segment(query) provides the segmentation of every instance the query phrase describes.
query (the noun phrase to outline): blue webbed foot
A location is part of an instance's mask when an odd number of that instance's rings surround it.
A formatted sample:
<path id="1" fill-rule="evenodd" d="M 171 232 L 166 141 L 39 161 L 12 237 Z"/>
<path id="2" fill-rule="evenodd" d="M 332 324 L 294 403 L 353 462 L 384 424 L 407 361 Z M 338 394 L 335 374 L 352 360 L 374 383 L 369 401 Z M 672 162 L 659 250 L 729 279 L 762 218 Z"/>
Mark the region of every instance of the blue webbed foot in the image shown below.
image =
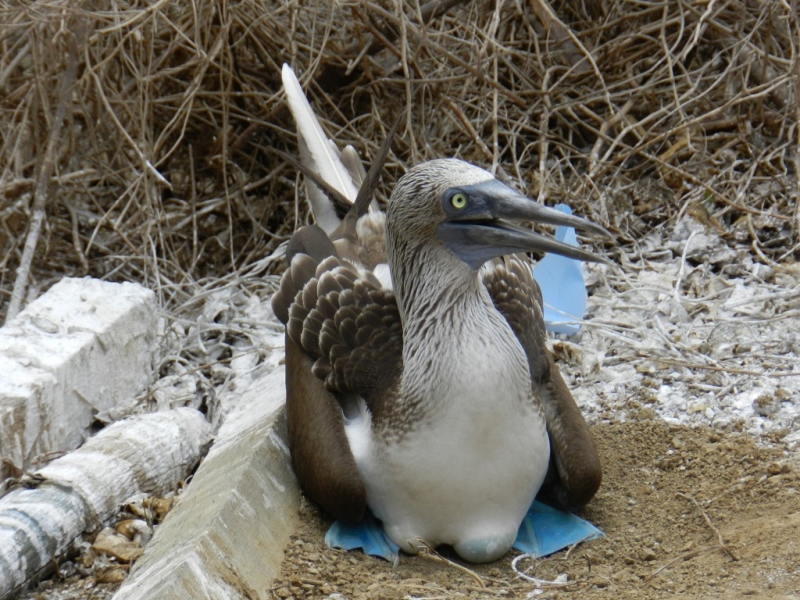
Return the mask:
<path id="1" fill-rule="evenodd" d="M 571 334 L 577 333 L 586 310 L 586 288 L 581 268 L 580 261 L 549 253 L 533 268 L 533 275 L 541 290 L 544 303 L 544 319 L 547 330 L 552 332 Z M 578 245 L 575 231 L 572 227 L 558 226 L 555 233 L 556 239 L 574 246 Z M 566 204 L 559 204 L 554 207 L 567 215 L 573 213 Z"/>
<path id="2" fill-rule="evenodd" d="M 518 531 L 517 538 L 513 546 L 517 550 L 538 557 L 546 556 L 581 541 L 586 541 L 598 538 L 604 535 L 597 527 L 573 514 L 562 511 L 534 500 Z"/>
<path id="3" fill-rule="evenodd" d="M 332 524 L 325 536 L 325 543 L 330 547 L 348 550 L 361 549 L 365 554 L 380 557 L 395 564 L 399 558 L 399 546 L 387 537 L 381 523 L 369 510 L 366 516 L 356 524 L 349 524 L 337 521 Z"/>
<path id="4" fill-rule="evenodd" d="M 513 547 L 522 552 L 538 557 L 549 555 L 578 542 L 599 538 L 604 535 L 597 527 L 573 514 L 559 510 L 534 500 L 519 528 Z M 382 558 L 396 564 L 399 558 L 399 546 L 387 537 L 380 521 L 369 512 L 359 523 L 351 524 L 335 521 L 326 533 L 325 542 L 330 547 L 348 550 L 360 549 L 366 554 Z"/>

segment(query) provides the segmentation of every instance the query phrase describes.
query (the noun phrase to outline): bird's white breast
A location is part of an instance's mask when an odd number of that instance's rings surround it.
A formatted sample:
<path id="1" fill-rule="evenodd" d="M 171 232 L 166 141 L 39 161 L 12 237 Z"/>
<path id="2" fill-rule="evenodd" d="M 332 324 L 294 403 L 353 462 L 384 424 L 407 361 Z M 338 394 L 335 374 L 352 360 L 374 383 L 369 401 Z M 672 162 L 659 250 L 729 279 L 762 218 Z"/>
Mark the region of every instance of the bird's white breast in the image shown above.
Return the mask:
<path id="1" fill-rule="evenodd" d="M 348 427 L 348 435 L 366 488 L 369 506 L 383 522 L 388 535 L 406 551 L 412 552 L 420 539 L 429 545 L 452 544 L 461 555 L 476 562 L 490 561 L 506 552 L 513 542 L 520 523 L 543 481 L 549 461 L 549 444 L 542 415 L 531 399 L 530 377 L 524 352 L 503 318 L 498 313 L 491 326 L 500 328 L 502 336 L 482 336 L 479 327 L 462 331 L 457 340 L 442 339 L 438 356 L 428 357 L 442 362 L 434 381 L 427 382 L 423 417 L 400 439 L 373 435 L 373 427 L 365 419 Z M 405 367 L 415 360 L 409 356 Z"/>

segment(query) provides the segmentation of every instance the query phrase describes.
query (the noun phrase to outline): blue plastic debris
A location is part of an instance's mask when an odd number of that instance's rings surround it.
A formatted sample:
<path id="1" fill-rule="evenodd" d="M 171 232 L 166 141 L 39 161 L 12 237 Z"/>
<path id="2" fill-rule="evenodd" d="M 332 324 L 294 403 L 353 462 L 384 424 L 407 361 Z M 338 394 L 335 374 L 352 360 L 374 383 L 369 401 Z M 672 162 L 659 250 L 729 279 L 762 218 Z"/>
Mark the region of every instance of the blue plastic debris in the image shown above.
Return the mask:
<path id="1" fill-rule="evenodd" d="M 547 330 L 556 333 L 572 334 L 577 333 L 586 310 L 586 287 L 581 268 L 580 261 L 553 254 L 548 254 L 533 268 L 533 274 L 542 292 L 544 304 L 544 319 Z M 555 235 L 556 239 L 574 246 L 578 245 L 574 228 L 563 226 L 557 226 Z M 554 207 L 565 214 L 572 214 L 571 208 L 564 204 L 559 204 Z"/>

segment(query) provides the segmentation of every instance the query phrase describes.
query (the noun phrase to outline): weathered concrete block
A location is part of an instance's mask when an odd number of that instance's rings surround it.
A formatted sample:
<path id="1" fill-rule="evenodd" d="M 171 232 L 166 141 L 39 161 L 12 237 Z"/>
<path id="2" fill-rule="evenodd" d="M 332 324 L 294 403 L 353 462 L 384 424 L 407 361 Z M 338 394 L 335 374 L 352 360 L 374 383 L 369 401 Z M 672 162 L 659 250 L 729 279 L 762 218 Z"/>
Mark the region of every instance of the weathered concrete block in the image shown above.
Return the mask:
<path id="1" fill-rule="evenodd" d="M 280 568 L 284 548 L 296 524 L 299 495 L 298 485 L 291 469 L 286 441 L 284 368 L 280 367 L 271 372 L 255 376 L 249 386 L 237 386 L 237 402 L 222 424 L 214 445 L 176 506 L 159 528 L 129 577 L 115 595 L 113 600 L 183 600 L 187 598 L 220 600 L 272 598 L 271 585 Z"/>
<path id="2" fill-rule="evenodd" d="M 111 283 L 93 279 L 65 278 L 0 329 L 0 457 L 27 470 L 38 455 L 75 449 L 85 440 L 95 414 L 132 401 L 145 387 L 150 379 L 157 350 L 155 297 L 152 291 L 132 283 Z"/>
<path id="3" fill-rule="evenodd" d="M 186 477 L 200 459 L 211 438 L 211 427 L 200 412 L 189 407 L 174 410 L 135 416 L 111 425 L 89 440 L 79 449 L 55 460 L 36 473 L 39 484 L 31 489 L 17 488 L 0 499 L 0 597 L 4 598 L 17 591 L 32 578 L 37 576 L 86 531 L 97 529 L 116 512 L 120 504 L 132 495 L 143 492 L 158 494 L 174 489 L 179 480 Z"/>

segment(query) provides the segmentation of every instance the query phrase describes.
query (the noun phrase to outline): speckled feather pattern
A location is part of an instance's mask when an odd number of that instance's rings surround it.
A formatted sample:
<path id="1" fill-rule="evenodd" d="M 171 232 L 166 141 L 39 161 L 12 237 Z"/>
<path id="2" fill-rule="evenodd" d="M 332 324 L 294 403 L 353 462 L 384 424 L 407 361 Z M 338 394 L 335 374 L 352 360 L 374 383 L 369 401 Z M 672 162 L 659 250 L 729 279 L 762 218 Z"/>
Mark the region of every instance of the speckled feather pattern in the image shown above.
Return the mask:
<path id="1" fill-rule="evenodd" d="M 288 336 L 314 359 L 313 374 L 323 380 L 330 391 L 337 393 L 355 393 L 372 400 L 371 410 L 382 412 L 377 393 L 391 388 L 402 367 L 402 331 L 396 303 L 391 292 L 381 288 L 380 282 L 370 273 L 334 256 L 330 256 L 318 263 L 309 256 L 300 254 L 295 257 L 282 280 L 280 290 L 273 298 L 273 306 L 276 313 L 286 324 Z M 397 357 L 393 364 L 391 357 Z"/>

